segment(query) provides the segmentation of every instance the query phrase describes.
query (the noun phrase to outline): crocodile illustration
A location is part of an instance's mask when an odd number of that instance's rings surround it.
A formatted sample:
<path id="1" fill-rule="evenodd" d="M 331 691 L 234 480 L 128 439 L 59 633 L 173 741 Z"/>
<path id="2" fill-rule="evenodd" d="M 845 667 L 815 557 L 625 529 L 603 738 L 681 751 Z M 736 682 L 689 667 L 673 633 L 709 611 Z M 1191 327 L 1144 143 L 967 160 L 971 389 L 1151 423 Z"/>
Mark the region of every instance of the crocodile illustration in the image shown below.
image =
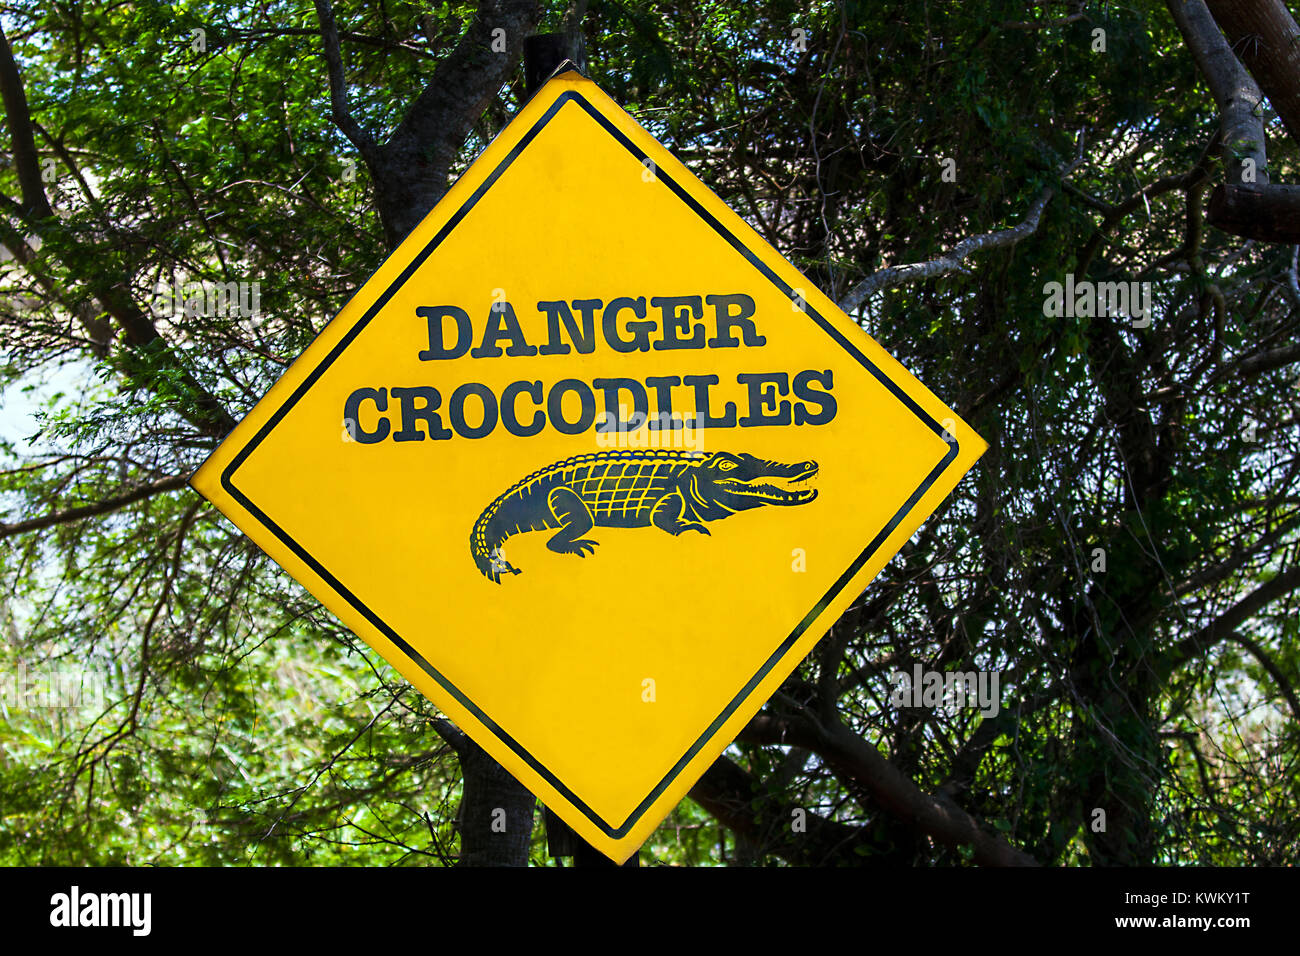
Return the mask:
<path id="1" fill-rule="evenodd" d="M 581 455 L 553 463 L 523 479 L 493 500 L 478 517 L 471 534 L 471 553 L 480 573 L 499 584 L 503 573 L 518 574 L 501 553 L 501 545 L 514 534 L 545 530 L 555 530 L 546 547 L 557 553 L 584 556 L 594 552 L 597 541 L 583 537 L 595 527 L 632 528 L 654 526 L 675 536 L 691 530 L 708 535 L 705 523 L 765 505 L 789 506 L 806 504 L 816 499 L 817 490 L 802 486 L 818 473 L 816 461 L 788 464 L 760 459 L 745 453 L 680 451 L 658 449 L 606 451 Z"/>

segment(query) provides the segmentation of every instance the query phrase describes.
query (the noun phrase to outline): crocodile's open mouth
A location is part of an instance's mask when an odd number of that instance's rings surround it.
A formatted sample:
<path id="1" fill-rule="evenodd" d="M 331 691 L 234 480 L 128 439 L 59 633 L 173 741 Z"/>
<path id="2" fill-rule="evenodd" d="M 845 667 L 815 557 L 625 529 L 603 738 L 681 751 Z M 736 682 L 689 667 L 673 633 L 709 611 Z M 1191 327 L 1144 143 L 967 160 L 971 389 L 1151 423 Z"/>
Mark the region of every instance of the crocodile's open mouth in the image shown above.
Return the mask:
<path id="1" fill-rule="evenodd" d="M 781 505 L 796 505 L 810 502 L 816 498 L 818 491 L 805 485 L 817 475 L 818 467 L 815 462 L 808 462 L 801 466 L 799 471 L 790 476 L 766 475 L 747 480 L 724 478 L 715 480 L 717 485 L 732 494 L 758 498 L 768 504 Z"/>

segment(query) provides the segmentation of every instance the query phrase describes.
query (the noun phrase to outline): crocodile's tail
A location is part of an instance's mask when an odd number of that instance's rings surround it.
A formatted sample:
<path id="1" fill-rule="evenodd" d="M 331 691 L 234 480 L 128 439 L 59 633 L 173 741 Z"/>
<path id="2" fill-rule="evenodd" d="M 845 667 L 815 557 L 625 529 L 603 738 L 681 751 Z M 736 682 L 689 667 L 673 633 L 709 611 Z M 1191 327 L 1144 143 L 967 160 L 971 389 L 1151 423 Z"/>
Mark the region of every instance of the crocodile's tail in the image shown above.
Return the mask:
<path id="1" fill-rule="evenodd" d="M 495 583 L 500 583 L 502 573 L 518 574 L 522 572 L 507 562 L 501 549 L 502 541 L 493 541 L 489 531 L 490 524 L 507 495 L 501 495 L 485 508 L 476 521 L 471 533 L 470 546 L 472 556 L 480 572 Z"/>

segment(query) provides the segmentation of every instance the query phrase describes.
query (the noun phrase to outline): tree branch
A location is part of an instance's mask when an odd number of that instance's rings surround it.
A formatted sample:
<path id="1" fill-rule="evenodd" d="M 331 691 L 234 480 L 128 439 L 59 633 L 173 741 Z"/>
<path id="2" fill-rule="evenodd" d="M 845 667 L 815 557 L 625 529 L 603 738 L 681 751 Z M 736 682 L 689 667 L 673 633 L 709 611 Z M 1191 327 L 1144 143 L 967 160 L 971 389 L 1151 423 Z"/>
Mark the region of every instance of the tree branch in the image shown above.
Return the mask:
<path id="1" fill-rule="evenodd" d="M 175 370 L 188 393 L 171 397 L 180 399 L 176 411 L 207 435 L 222 437 L 235 427 L 235 421 L 218 399 L 197 380 L 163 337 L 150 315 L 138 306 L 128 292 L 117 286 L 93 288 L 93 292 L 124 331 L 126 340 L 141 357 L 153 354 L 165 365 Z M 158 391 L 138 370 L 127 367 L 125 371 L 129 379 L 139 387 Z"/>
<path id="2" fill-rule="evenodd" d="M 945 796 L 933 796 L 922 792 L 913 781 L 895 767 L 871 744 L 840 723 L 823 726 L 806 719 L 779 719 L 760 714 L 752 720 L 738 738 L 747 742 L 801 746 L 811 750 L 866 789 L 884 809 L 940 842 L 950 846 L 971 846 L 977 863 L 1000 866 L 1037 866 L 1036 861 L 999 837 L 986 833 L 972 817 Z"/>
<path id="3" fill-rule="evenodd" d="M 964 273 L 968 272 L 962 262 L 971 254 L 989 249 L 1013 246 L 1037 230 L 1044 210 L 1057 191 L 1057 187 L 1049 186 L 1042 191 L 1019 224 L 1010 228 L 970 237 L 961 241 L 948 253 L 932 260 L 890 267 L 877 271 L 853 287 L 838 303 L 840 308 L 847 313 L 852 313 L 866 300 L 877 292 L 887 288 L 894 288 L 927 278 L 955 271 Z M 1080 136 L 1079 151 L 1074 161 L 1061 169 L 1059 174 L 1062 179 L 1082 162 L 1083 140 Z"/>
<path id="4" fill-rule="evenodd" d="M 386 146 L 395 149 L 409 142 L 429 143 L 446 138 L 444 126 L 449 114 L 466 116 L 465 133 L 496 94 L 509 71 L 519 59 L 524 37 L 535 26 L 540 17 L 538 0 L 480 0 L 475 16 L 455 48 L 438 64 L 430 81 L 413 103 Z M 504 30 L 504 50 L 494 52 L 494 30 Z M 448 147 L 457 150 L 463 138 Z"/>
<path id="5" fill-rule="evenodd" d="M 220 38 L 223 42 L 236 41 L 250 41 L 300 36 L 321 36 L 321 28 L 299 28 L 281 27 L 273 29 L 244 29 L 236 28 L 227 33 L 220 34 Z M 429 50 L 404 42 L 345 31 L 336 31 L 336 35 L 339 40 L 386 50 L 400 50 L 424 58 L 433 57 Z"/>
<path id="6" fill-rule="evenodd" d="M 1216 186 L 1207 208 L 1207 218 L 1212 225 L 1234 235 L 1263 242 L 1292 244 L 1300 242 L 1300 186 L 1276 184 L 1254 185 L 1228 183 Z"/>
<path id="7" fill-rule="evenodd" d="M 525 35 L 535 27 L 541 15 L 539 0 L 480 0 L 475 16 L 455 48 L 436 66 L 434 73 L 388 141 L 378 148 L 371 169 L 379 187 L 380 210 L 389 247 L 395 247 L 427 214 L 447 190 L 447 176 L 470 131 L 517 64 Z"/>
<path id="8" fill-rule="evenodd" d="M 720 756 L 689 791 L 689 796 L 705 810 L 739 837 L 764 852 L 771 853 L 795 865 L 819 866 L 847 862 L 858 865 L 871 860 L 856 853 L 857 848 L 871 848 L 872 842 L 866 829 L 825 818 L 782 800 L 774 795 L 763 796 L 763 787 L 753 776 L 725 756 Z M 792 830 L 795 810 L 803 810 L 803 832 Z"/>
<path id="9" fill-rule="evenodd" d="M 21 189 L 24 216 L 29 222 L 47 219 L 53 215 L 42 181 L 29 109 L 21 77 L 6 36 L 0 25 L 0 96 L 4 104 L 12 151 Z"/>
<path id="10" fill-rule="evenodd" d="M 193 400 L 193 407 L 179 409 L 180 413 L 208 434 L 222 434 L 234 427 L 234 421 L 218 400 L 198 383 L 162 338 L 152 320 L 133 301 L 129 292 L 116 285 L 91 284 L 89 291 L 118 322 L 130 343 L 138 349 L 152 348 L 161 352 L 163 361 L 178 371 Z M 23 196 L 21 219 L 34 228 L 54 215 L 43 187 L 35 145 L 33 125 L 20 76 L 7 39 L 0 28 L 0 93 L 3 97 L 14 156 Z M 99 352 L 104 353 L 107 336 L 98 322 L 98 314 L 83 301 L 68 309 L 82 318 Z M 36 276 L 31 248 L 7 226 L 3 229 L 5 246 Z M 3 204 L 14 210 L 12 199 Z"/>
<path id="11" fill-rule="evenodd" d="M 1270 656 L 1264 650 L 1259 644 L 1239 633 L 1234 633 L 1233 639 L 1253 655 L 1270 675 L 1287 701 L 1297 722 L 1300 722 L 1300 701 L 1293 686 Z"/>
<path id="12" fill-rule="evenodd" d="M 361 128 L 352 115 L 348 106 L 346 85 L 338 34 L 331 0 L 315 0 L 315 3 L 329 79 L 332 117 L 335 123 L 365 158 L 371 153 L 375 146 L 373 139 Z"/>
<path id="13" fill-rule="evenodd" d="M 1215 100 L 1221 115 L 1221 147 L 1226 179 L 1230 183 L 1267 183 L 1264 124 L 1261 110 L 1262 95 L 1258 86 L 1234 54 L 1203 0 L 1165 0 L 1168 8 Z M 1254 176 L 1246 176 L 1248 158 L 1254 167 Z"/>
<path id="14" fill-rule="evenodd" d="M 438 718 L 433 721 L 434 729 L 444 742 L 459 756 L 465 751 L 469 737 L 450 721 L 444 718 Z"/>
<path id="15" fill-rule="evenodd" d="M 0 539 L 110 513 L 144 499 L 163 492 L 175 490 L 185 487 L 189 476 L 178 476 L 159 480 L 139 487 L 127 493 L 92 504 L 52 513 L 13 524 L 0 523 Z"/>
<path id="16" fill-rule="evenodd" d="M 1209 10 L 1231 43 L 1231 48 L 1250 71 L 1271 102 L 1293 140 L 1300 145 L 1300 29 L 1285 5 L 1277 0 L 1208 0 Z"/>
<path id="17" fill-rule="evenodd" d="M 1217 134 L 1193 168 L 1186 173 L 1162 177 L 1113 206 L 1106 206 L 1101 224 L 1097 225 L 1093 233 L 1078 255 L 1075 270 L 1077 275 L 1086 275 L 1093 259 L 1104 241 L 1108 231 L 1137 209 L 1148 206 L 1149 200 L 1175 190 L 1190 190 L 1209 176 L 1206 166 L 1214 145 L 1219 139 Z M 1097 206 L 1095 201 L 1089 205 Z"/>
<path id="18" fill-rule="evenodd" d="M 1256 375 L 1295 363 L 1300 363 L 1300 343 L 1256 352 L 1238 359 L 1232 364 L 1225 366 L 1222 372 L 1216 374 L 1210 381 L 1216 381 L 1222 378 L 1231 377 Z"/>
<path id="19" fill-rule="evenodd" d="M 1086 14 L 1077 12 L 1065 16 L 1049 20 L 1033 21 L 1008 21 L 998 24 L 998 30 L 1038 30 L 1064 26 L 1087 19 Z"/>
<path id="20" fill-rule="evenodd" d="M 1055 193 L 1054 189 L 1049 187 L 1039 195 L 1022 221 L 1014 227 L 967 238 L 954 247 L 951 252 L 932 260 L 889 267 L 878 271 L 857 284 L 840 300 L 839 307 L 847 313 L 852 313 L 867 299 L 877 292 L 887 288 L 895 288 L 927 278 L 955 271 L 969 273 L 962 261 L 974 252 L 1014 245 L 1037 230 L 1042 212 Z"/>
<path id="21" fill-rule="evenodd" d="M 586 15 L 588 6 L 588 0 L 571 0 L 562 18 L 560 30 L 572 40 L 581 35 L 582 23 Z"/>
<path id="22" fill-rule="evenodd" d="M 1272 601 L 1287 596 L 1300 587 L 1300 566 L 1281 573 L 1252 592 L 1219 617 L 1192 635 L 1167 650 L 1153 665 L 1160 680 L 1164 680 L 1176 670 L 1190 661 L 1202 655 L 1211 647 L 1223 640 L 1233 636 L 1238 628 Z"/>

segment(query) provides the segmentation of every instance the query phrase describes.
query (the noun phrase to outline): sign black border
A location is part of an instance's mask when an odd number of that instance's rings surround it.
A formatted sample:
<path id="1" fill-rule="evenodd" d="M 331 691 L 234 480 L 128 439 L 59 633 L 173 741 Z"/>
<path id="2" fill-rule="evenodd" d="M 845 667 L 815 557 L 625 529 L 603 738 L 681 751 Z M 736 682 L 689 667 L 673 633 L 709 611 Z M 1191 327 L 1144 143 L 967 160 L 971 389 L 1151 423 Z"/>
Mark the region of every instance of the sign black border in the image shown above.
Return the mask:
<path id="1" fill-rule="evenodd" d="M 794 301 L 843 348 L 950 447 L 948 451 L 907 501 L 679 760 L 621 825 L 612 827 L 478 707 L 237 488 L 233 480 L 235 472 L 266 437 L 434 251 L 563 106 L 573 101 L 643 164 L 653 160 L 575 89 L 564 92 L 375 302 L 224 469 L 220 481 L 225 490 L 389 640 L 607 836 L 614 839 L 623 838 L 771 670 L 778 664 L 817 617 L 839 594 L 958 455 L 959 443 L 888 377 L 680 185 L 664 171 L 652 165 L 655 177 L 671 190 L 787 297 Z"/>

